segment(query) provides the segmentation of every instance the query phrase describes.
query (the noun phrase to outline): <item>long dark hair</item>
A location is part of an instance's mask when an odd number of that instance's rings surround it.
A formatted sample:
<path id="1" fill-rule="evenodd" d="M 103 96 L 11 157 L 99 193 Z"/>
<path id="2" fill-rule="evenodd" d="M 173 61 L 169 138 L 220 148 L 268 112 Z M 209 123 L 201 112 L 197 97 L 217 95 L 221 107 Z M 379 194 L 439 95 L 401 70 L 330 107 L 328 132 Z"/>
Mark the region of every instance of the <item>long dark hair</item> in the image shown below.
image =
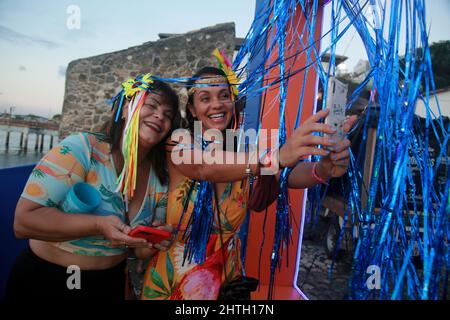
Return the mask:
<path id="1" fill-rule="evenodd" d="M 151 93 L 160 94 L 162 98 L 162 102 L 168 105 L 172 108 L 174 116 L 171 121 L 171 127 L 167 135 L 156 145 L 152 149 L 147 156 L 161 184 L 167 184 L 168 180 L 168 173 L 166 160 L 165 145 L 166 140 L 178 126 L 180 122 L 179 103 L 178 95 L 176 93 L 168 84 L 158 80 L 154 80 L 150 87 Z M 101 131 L 106 137 L 107 141 L 111 144 L 111 153 L 120 150 L 120 144 L 121 138 L 125 124 L 125 120 L 119 115 L 117 122 L 115 120 L 115 116 L 119 105 L 120 99 L 116 99 L 113 106 L 113 114 L 111 118 L 103 127 Z"/>

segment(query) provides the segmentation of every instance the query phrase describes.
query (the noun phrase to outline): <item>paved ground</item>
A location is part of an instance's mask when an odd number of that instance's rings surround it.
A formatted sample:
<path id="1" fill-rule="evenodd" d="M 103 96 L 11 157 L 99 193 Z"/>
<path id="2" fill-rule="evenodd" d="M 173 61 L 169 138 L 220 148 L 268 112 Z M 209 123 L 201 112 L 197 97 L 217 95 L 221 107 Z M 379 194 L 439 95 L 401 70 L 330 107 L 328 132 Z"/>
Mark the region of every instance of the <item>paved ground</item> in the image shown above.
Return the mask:
<path id="1" fill-rule="evenodd" d="M 352 262 L 352 257 L 350 251 L 341 250 L 331 272 L 332 260 L 327 257 L 324 244 L 324 236 L 325 232 L 328 227 L 327 223 L 322 221 L 311 231 L 305 228 L 302 247 L 298 285 L 310 300 L 346 300 L 348 292 L 348 282 L 351 270 Z M 143 269 L 136 264 L 136 261 L 130 261 L 130 269 L 135 271 L 131 273 L 130 278 L 134 285 L 136 296 L 140 297 L 140 291 Z M 450 292 L 450 280 L 447 284 L 447 292 Z"/>
<path id="2" fill-rule="evenodd" d="M 324 243 L 310 240 L 303 241 L 300 265 L 298 286 L 307 296 L 311 300 L 341 300 L 346 299 L 348 279 L 351 269 L 351 261 L 350 257 L 344 255 L 335 263 L 332 274 L 329 272 L 332 264 L 332 260 L 327 258 L 323 244 Z"/>
<path id="3" fill-rule="evenodd" d="M 352 261 L 352 257 L 350 251 L 341 250 L 338 258 L 331 273 L 330 269 L 333 261 L 327 257 L 324 244 L 324 233 L 327 225 L 321 224 L 312 232 L 305 229 L 302 247 L 298 285 L 310 300 L 346 300 L 348 292 L 348 282 L 351 271 Z M 447 292 L 450 293 L 450 280 L 446 284 L 444 280 L 441 284 L 443 286 L 447 285 Z M 403 297 L 407 297 L 406 288 Z M 450 294 L 447 294 L 447 300 L 450 300 Z M 419 272 L 419 279 L 423 272 Z M 440 292 L 443 292 L 442 287 Z"/>

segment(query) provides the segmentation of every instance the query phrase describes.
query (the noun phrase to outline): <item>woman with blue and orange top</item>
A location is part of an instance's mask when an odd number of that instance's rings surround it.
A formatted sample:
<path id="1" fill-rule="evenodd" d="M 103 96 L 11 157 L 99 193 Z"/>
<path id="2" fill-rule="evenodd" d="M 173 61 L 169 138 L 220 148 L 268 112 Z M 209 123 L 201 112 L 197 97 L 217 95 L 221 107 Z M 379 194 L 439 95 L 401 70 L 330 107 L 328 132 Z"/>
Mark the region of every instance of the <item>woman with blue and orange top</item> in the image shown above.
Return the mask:
<path id="1" fill-rule="evenodd" d="M 114 115 L 101 134 L 81 133 L 67 137 L 41 159 L 32 172 L 17 205 L 13 230 L 18 238 L 29 238 L 29 248 L 19 256 L 8 280 L 6 299 L 98 299 L 121 300 L 125 298 L 125 269 L 128 247 L 145 247 L 149 245 L 146 240 L 128 236 L 129 231 L 136 225 L 150 225 L 155 216 L 165 215 L 167 184 L 167 172 L 164 147 L 165 141 L 170 134 L 174 123 L 178 123 L 178 96 L 168 85 L 154 79 L 148 74 L 123 82 L 123 91 L 115 98 L 113 106 Z M 87 183 L 101 194 L 101 203 L 93 213 L 66 213 L 61 210 L 61 205 L 72 186 L 78 182 Z M 74 265 L 80 269 L 79 285 L 69 285 L 69 278 L 74 271 L 68 273 L 68 267 Z"/>
<path id="2" fill-rule="evenodd" d="M 260 176 L 256 188 L 264 188 L 267 196 L 249 200 L 248 175 L 258 176 L 263 163 L 268 163 L 270 158 L 252 162 L 248 153 L 236 153 L 232 151 L 223 151 L 223 160 L 231 153 L 230 159 L 236 159 L 232 164 L 214 164 L 210 165 L 182 163 L 175 164 L 173 156 L 181 150 L 176 148 L 171 148 L 167 158 L 170 177 L 166 221 L 167 225 L 180 226 L 174 241 L 168 250 L 157 250 L 167 248 L 139 248 L 135 250 L 137 256 L 142 259 L 153 256 L 145 274 L 142 292 L 142 299 L 176 299 L 213 300 L 218 299 L 220 293 L 229 298 L 234 295 L 222 292 L 223 284 L 237 281 L 237 294 L 234 298 L 249 298 L 251 289 L 242 279 L 242 268 L 238 232 L 245 218 L 247 207 L 260 211 L 274 200 L 277 193 L 276 188 L 268 191 L 264 184 L 277 187 L 277 177 Z M 276 155 L 282 167 L 295 167 L 290 174 L 288 182 L 291 188 L 308 188 L 331 178 L 341 176 L 347 171 L 350 142 L 346 139 L 337 143 L 325 137 L 313 136 L 312 132 L 333 133 L 331 127 L 318 121 L 327 116 L 328 111 L 320 111 L 305 121 L 279 150 L 272 150 L 271 161 L 276 161 Z M 218 143 L 216 135 L 214 140 L 207 136 L 207 130 L 214 129 L 224 133 L 226 129 L 233 128 L 236 121 L 236 109 L 231 83 L 225 72 L 214 67 L 207 67 L 198 71 L 188 83 L 188 119 L 191 135 L 191 143 L 196 139 L 193 135 L 194 120 L 201 122 L 203 131 L 201 139 Z M 215 196 L 211 200 L 215 213 L 211 232 L 206 247 L 206 257 L 203 263 L 196 263 L 185 257 L 187 242 L 183 236 L 193 212 L 196 192 L 195 184 L 200 180 L 214 181 Z M 199 149 L 182 147 L 182 153 L 189 153 L 188 159 L 195 159 L 196 155 L 201 159 L 206 151 Z M 298 163 L 300 159 L 313 154 L 323 156 L 319 163 Z M 355 122 L 357 118 L 352 117 L 345 125 L 347 131 Z M 332 152 L 318 148 L 319 144 L 330 148 Z"/>

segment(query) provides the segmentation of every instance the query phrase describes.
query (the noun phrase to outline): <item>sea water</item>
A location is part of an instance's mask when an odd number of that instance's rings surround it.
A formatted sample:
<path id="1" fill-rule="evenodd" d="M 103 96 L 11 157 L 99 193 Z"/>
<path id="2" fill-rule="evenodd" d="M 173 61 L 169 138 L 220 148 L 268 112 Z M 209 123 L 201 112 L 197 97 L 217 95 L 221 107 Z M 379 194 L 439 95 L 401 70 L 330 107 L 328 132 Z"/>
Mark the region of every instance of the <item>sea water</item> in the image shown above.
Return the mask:
<path id="1" fill-rule="evenodd" d="M 7 132 L 0 130 L 0 169 L 33 164 L 37 163 L 42 158 L 45 153 L 49 151 L 51 136 L 49 135 L 44 136 L 44 141 L 43 150 L 41 153 L 39 150 L 35 151 L 35 146 L 37 134 L 28 134 L 28 147 L 26 152 L 20 148 L 20 132 L 10 132 L 9 147 L 7 151 L 6 146 L 6 138 Z M 53 146 L 57 145 L 58 141 L 57 137 L 53 137 Z"/>

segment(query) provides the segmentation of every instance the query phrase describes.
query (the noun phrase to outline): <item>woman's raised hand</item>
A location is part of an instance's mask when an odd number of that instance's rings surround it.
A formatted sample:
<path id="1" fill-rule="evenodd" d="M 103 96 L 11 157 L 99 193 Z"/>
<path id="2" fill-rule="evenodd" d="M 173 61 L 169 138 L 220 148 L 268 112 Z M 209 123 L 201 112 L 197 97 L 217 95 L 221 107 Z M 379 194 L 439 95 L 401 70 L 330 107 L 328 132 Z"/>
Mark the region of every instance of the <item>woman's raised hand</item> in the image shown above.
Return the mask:
<path id="1" fill-rule="evenodd" d="M 332 134 L 337 131 L 330 126 L 323 123 L 319 123 L 320 120 L 325 118 L 329 113 L 329 109 L 325 110 L 322 110 L 311 116 L 301 124 L 287 140 L 285 144 L 279 149 L 279 162 L 281 167 L 291 167 L 297 164 L 298 161 L 311 155 L 328 156 L 331 152 L 325 149 L 318 148 L 318 145 L 329 147 L 335 147 L 336 142 L 325 136 L 317 136 L 312 134 L 315 132 L 320 132 L 326 134 Z"/>
<path id="2" fill-rule="evenodd" d="M 322 157 L 318 165 L 318 172 L 321 177 L 326 177 L 335 178 L 340 177 L 346 173 L 348 168 L 350 157 L 349 149 L 351 144 L 349 140 L 346 138 L 337 143 L 333 148 L 331 153 L 327 157 Z M 358 118 L 355 116 L 350 116 L 344 123 L 344 132 L 347 134 L 356 123 Z"/>

